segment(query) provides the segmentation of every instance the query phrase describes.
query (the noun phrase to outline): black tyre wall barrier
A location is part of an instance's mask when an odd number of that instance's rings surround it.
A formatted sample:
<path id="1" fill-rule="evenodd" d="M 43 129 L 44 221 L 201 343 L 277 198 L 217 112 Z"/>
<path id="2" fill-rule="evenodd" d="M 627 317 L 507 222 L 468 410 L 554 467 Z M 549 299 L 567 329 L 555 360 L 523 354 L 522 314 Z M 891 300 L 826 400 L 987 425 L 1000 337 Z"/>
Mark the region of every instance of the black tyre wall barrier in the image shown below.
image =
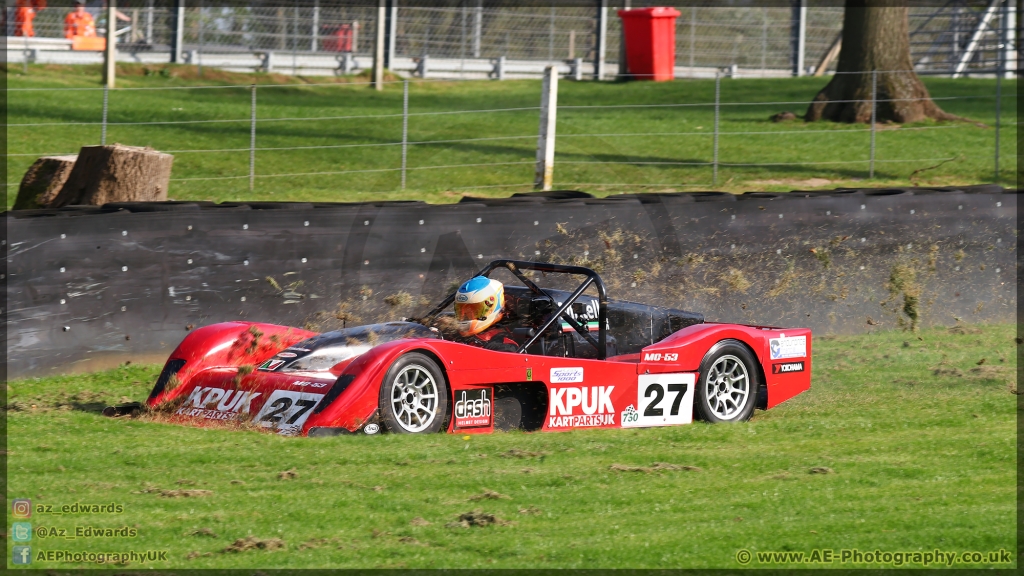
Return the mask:
<path id="1" fill-rule="evenodd" d="M 273 322 L 320 330 L 416 315 L 490 260 L 504 257 L 587 265 L 600 271 L 612 297 L 704 312 L 708 320 L 784 326 L 808 326 L 823 334 L 970 322 L 1012 322 L 1016 314 L 1016 194 L 987 191 L 900 190 L 893 194 L 873 194 L 866 190 L 720 197 L 712 194 L 619 195 L 597 200 L 581 193 L 440 205 L 415 202 L 299 205 L 186 203 L 163 208 L 123 206 L 100 209 L 7 212 L 5 253 L 8 308 L 5 313 L 9 377 L 82 369 L 127 360 L 161 361 L 192 327 L 234 319 Z"/>

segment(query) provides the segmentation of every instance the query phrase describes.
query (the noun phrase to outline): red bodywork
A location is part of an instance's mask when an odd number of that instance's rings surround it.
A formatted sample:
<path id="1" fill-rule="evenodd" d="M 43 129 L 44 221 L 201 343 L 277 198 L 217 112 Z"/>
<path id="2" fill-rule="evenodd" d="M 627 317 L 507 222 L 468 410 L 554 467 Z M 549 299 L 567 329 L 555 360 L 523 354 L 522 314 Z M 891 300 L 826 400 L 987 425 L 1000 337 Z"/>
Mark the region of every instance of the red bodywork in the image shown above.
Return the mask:
<path id="1" fill-rule="evenodd" d="M 587 427 L 606 428 L 659 426 L 691 423 L 696 374 L 705 355 L 718 342 L 732 338 L 746 344 L 758 362 L 758 380 L 766 386 L 768 409 L 810 388 L 811 334 L 809 329 L 782 329 L 729 324 L 704 323 L 686 327 L 637 353 L 600 360 L 542 356 L 491 351 L 441 339 L 415 338 L 386 342 L 321 372 L 273 372 L 254 369 L 277 353 L 317 333 L 269 324 L 233 322 L 199 328 L 187 337 L 172 354 L 167 366 L 185 361 L 175 377 L 155 389 L 147 404 L 168 407 L 176 420 L 200 426 L 215 422 L 249 420 L 282 433 L 307 435 L 313 430 L 374 433 L 379 427 L 371 425 L 377 412 L 382 381 L 391 364 L 405 353 L 416 351 L 434 357 L 444 370 L 450 392 L 448 432 L 471 433 L 493 432 L 495 425 L 493 401 L 497 388 L 531 387 L 542 405 L 533 408 L 544 412 L 540 430 L 556 431 Z M 641 392 L 653 382 L 686 383 L 678 414 L 655 418 L 646 415 L 652 399 Z M 807 342 L 803 354 L 776 350 L 774 360 L 771 340 Z M 275 408 L 275 398 L 289 397 L 287 413 Z M 477 406 L 466 412 L 466 395 L 477 400 Z M 800 365 L 800 370 L 788 372 L 781 365 Z M 336 384 L 342 392 L 331 397 Z"/>

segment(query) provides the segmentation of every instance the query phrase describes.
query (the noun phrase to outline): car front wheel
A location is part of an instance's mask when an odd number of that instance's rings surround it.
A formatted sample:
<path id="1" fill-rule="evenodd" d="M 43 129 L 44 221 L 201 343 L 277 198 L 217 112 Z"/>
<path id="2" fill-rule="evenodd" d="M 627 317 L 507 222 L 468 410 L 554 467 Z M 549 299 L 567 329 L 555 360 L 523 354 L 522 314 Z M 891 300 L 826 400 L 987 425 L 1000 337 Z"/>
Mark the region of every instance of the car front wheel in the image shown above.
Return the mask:
<path id="1" fill-rule="evenodd" d="M 701 363 L 695 401 L 695 416 L 710 423 L 738 422 L 749 420 L 755 407 L 758 387 L 758 379 L 754 357 L 746 347 L 736 340 L 724 340 L 714 345 Z"/>
<path id="2" fill-rule="evenodd" d="M 421 353 L 409 353 L 400 357 L 391 365 L 382 383 L 379 404 L 384 423 L 388 430 L 395 433 L 433 433 L 442 430 L 448 407 L 448 392 L 446 382 L 441 370 L 433 359 Z"/>

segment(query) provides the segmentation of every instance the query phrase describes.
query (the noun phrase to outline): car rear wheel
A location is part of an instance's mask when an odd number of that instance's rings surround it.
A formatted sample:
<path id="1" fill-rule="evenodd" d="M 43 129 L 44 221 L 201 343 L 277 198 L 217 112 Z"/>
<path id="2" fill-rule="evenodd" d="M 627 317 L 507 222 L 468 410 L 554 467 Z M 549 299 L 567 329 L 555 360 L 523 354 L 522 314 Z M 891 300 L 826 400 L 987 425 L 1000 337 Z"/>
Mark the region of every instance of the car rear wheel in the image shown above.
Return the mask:
<path id="1" fill-rule="evenodd" d="M 712 423 L 737 422 L 749 420 L 756 404 L 758 387 L 758 379 L 753 356 L 746 347 L 736 340 L 724 340 L 714 345 L 701 363 L 695 401 L 695 416 L 702 420 Z"/>
<path id="2" fill-rule="evenodd" d="M 442 430 L 448 407 L 448 392 L 446 382 L 442 372 L 435 361 L 422 353 L 410 353 L 402 356 L 391 365 L 382 383 L 379 404 L 384 423 L 388 430 L 395 433 L 433 433 Z"/>

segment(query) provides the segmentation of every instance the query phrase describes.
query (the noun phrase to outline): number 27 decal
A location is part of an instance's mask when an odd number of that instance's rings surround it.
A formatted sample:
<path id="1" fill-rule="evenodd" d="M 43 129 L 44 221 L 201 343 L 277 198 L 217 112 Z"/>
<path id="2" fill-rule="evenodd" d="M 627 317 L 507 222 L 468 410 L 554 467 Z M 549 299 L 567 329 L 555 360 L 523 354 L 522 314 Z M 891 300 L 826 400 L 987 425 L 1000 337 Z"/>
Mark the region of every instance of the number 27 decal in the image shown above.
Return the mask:
<path id="1" fill-rule="evenodd" d="M 254 419 L 256 423 L 266 428 L 276 428 L 282 434 L 295 434 L 299 432 L 304 422 L 310 415 L 312 410 L 324 395 L 284 390 L 277 390 L 270 396 Z"/>
<path id="2" fill-rule="evenodd" d="M 692 412 L 695 377 L 693 373 L 673 373 L 666 374 L 640 375 L 638 378 L 636 412 L 622 418 L 621 423 L 622 427 L 643 427 L 685 424 L 692 422 Z"/>

